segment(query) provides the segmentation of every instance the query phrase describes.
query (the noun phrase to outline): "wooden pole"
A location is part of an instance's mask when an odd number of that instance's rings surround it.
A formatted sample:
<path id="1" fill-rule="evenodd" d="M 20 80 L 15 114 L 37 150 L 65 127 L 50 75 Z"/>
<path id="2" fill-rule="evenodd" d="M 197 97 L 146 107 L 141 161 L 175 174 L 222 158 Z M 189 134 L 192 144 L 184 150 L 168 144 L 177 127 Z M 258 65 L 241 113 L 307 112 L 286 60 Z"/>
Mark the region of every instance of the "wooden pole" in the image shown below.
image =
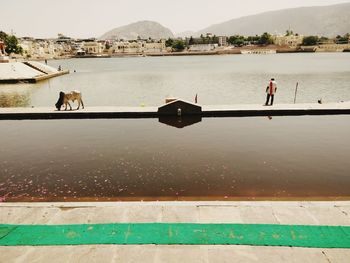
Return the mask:
<path id="1" fill-rule="evenodd" d="M 298 81 L 296 84 L 295 92 L 294 101 L 294 105 L 296 103 L 296 99 L 298 87 Z"/>

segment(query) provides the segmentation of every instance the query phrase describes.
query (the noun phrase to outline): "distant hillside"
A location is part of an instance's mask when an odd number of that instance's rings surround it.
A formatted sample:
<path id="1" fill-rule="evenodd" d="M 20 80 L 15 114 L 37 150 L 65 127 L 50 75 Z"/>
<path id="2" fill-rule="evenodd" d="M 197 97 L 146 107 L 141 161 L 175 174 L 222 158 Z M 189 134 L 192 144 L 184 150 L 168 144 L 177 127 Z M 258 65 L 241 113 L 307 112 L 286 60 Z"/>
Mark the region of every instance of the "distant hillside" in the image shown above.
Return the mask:
<path id="1" fill-rule="evenodd" d="M 169 29 L 164 27 L 160 24 L 156 22 L 150 21 L 140 21 L 135 23 L 134 23 L 113 29 L 102 35 L 99 39 L 116 39 L 133 40 L 139 37 L 143 39 L 147 39 L 150 37 L 153 39 L 158 39 L 165 38 L 174 37 L 173 33 Z"/>
<path id="2" fill-rule="evenodd" d="M 175 34 L 175 37 L 179 37 L 183 38 L 193 36 L 197 33 L 194 31 L 187 30 L 189 31 L 180 32 Z"/>
<path id="3" fill-rule="evenodd" d="M 245 35 L 259 35 L 265 32 L 274 33 L 285 33 L 286 29 L 290 29 L 297 33 L 304 35 L 319 35 L 333 37 L 337 35 L 343 35 L 350 32 L 350 3 L 343 3 L 345 4 L 331 5 L 332 6 L 305 7 L 266 12 L 260 14 L 233 19 L 224 23 L 213 25 L 198 32 L 194 35 L 204 34 L 208 32 L 218 35 L 232 35 L 236 34 Z"/>

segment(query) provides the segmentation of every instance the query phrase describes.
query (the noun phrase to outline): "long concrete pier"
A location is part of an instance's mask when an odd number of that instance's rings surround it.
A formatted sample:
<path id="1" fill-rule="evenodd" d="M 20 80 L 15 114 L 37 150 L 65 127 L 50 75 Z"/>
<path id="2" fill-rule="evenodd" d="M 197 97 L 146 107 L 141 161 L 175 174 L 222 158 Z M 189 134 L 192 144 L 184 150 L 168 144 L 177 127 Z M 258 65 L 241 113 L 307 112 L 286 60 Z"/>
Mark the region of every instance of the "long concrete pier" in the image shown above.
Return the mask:
<path id="1" fill-rule="evenodd" d="M 87 119 L 110 118 L 157 118 L 166 115 L 176 115 L 176 111 L 174 114 L 167 114 L 159 112 L 157 107 L 85 107 L 85 109 L 61 111 L 56 110 L 53 105 L 53 107 L 14 108 L 0 108 L 0 120 L 43 119 Z M 252 104 L 232 105 L 211 105 L 202 106 L 201 112 L 190 113 L 189 115 L 196 115 L 202 117 L 235 117 L 258 116 L 290 116 L 313 115 L 325 115 L 350 114 L 350 102 L 341 102 L 337 103 L 330 103 L 320 104 L 316 103 L 300 104 L 278 104 L 271 106 L 256 105 Z"/>

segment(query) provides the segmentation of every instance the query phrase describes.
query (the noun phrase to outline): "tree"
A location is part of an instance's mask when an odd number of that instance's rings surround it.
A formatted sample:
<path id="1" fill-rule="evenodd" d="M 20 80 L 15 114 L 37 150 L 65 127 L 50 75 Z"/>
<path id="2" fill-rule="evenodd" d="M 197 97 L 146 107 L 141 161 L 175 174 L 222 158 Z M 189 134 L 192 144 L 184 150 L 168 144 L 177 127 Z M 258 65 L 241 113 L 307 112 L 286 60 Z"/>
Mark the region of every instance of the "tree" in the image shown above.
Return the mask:
<path id="1" fill-rule="evenodd" d="M 172 46 L 174 42 L 174 40 L 170 38 L 168 38 L 165 42 L 166 47 L 172 47 Z"/>
<path id="2" fill-rule="evenodd" d="M 212 42 L 212 44 L 218 44 L 219 42 L 219 38 L 215 35 L 214 35 L 211 40 Z"/>
<path id="3" fill-rule="evenodd" d="M 285 36 L 289 36 L 294 35 L 294 32 L 291 30 L 286 30 L 286 32 Z"/>
<path id="4" fill-rule="evenodd" d="M 337 44 L 345 44 L 349 43 L 349 37 L 350 37 L 349 33 L 347 34 L 346 34 L 343 36 L 338 35 L 335 40 Z"/>
<path id="5" fill-rule="evenodd" d="M 7 35 L 4 42 L 5 42 L 5 49 L 6 53 L 10 54 L 13 53 L 18 54 L 22 54 L 23 52 L 23 51 L 22 47 L 18 45 L 18 39 L 13 35 Z"/>
<path id="6" fill-rule="evenodd" d="M 348 33 L 344 35 L 345 39 L 346 37 L 349 44 L 350 42 L 350 33 Z"/>
<path id="7" fill-rule="evenodd" d="M 108 50 L 109 50 L 111 46 L 109 41 L 106 41 L 105 44 L 105 49 Z"/>
<path id="8" fill-rule="evenodd" d="M 172 46 L 173 50 L 177 52 L 182 51 L 185 49 L 185 43 L 181 40 L 178 40 L 174 41 L 174 42 Z"/>
<path id="9" fill-rule="evenodd" d="M 270 34 L 266 32 L 264 33 L 260 36 L 260 38 L 258 42 L 259 45 L 268 45 L 273 43 L 273 40 Z"/>
<path id="10" fill-rule="evenodd" d="M 188 45 L 194 45 L 195 42 L 194 41 L 193 37 L 191 36 L 189 40 Z"/>
<path id="11" fill-rule="evenodd" d="M 316 36 L 306 36 L 303 38 L 302 45 L 306 46 L 310 46 L 317 45 L 317 44 L 319 40 L 320 39 Z"/>
<path id="12" fill-rule="evenodd" d="M 246 41 L 250 43 L 251 44 L 258 44 L 259 40 L 260 40 L 260 36 L 256 35 L 257 36 L 248 36 L 246 39 Z"/>
<path id="13" fill-rule="evenodd" d="M 5 40 L 7 36 L 7 34 L 5 32 L 1 31 L 0 32 L 0 40 L 5 41 Z"/>
<path id="14" fill-rule="evenodd" d="M 329 38 L 323 36 L 317 40 L 319 41 L 317 42 L 321 43 L 325 43 L 329 42 Z"/>
<path id="15" fill-rule="evenodd" d="M 231 45 L 238 46 L 242 46 L 244 44 L 245 40 L 244 36 L 236 35 L 232 36 L 230 36 L 228 40 L 228 41 Z"/>

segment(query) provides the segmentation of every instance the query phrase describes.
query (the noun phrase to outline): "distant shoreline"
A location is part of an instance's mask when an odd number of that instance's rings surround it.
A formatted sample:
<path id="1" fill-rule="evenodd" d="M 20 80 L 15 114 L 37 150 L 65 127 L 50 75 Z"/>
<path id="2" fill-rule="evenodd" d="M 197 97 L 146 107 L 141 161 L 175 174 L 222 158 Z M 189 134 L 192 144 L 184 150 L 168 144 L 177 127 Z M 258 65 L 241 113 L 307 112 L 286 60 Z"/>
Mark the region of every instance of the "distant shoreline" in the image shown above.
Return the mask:
<path id="1" fill-rule="evenodd" d="M 56 60 L 69 59 L 76 58 L 80 59 L 81 58 L 111 58 L 134 57 L 151 57 L 174 56 L 199 56 L 222 55 L 231 55 L 254 54 L 264 55 L 267 54 L 276 54 L 299 53 L 349 53 L 350 49 L 345 49 L 342 51 L 329 50 L 325 51 L 317 51 L 314 46 L 299 48 L 276 48 L 276 46 L 271 47 L 267 46 L 265 47 L 249 47 L 226 49 L 222 49 L 210 51 L 193 51 L 171 52 L 162 52 L 148 53 L 136 52 L 105 54 L 91 54 L 79 56 L 77 55 L 68 55 L 60 57 L 48 58 L 41 57 L 37 58 L 21 59 L 23 58 L 11 59 L 17 61 L 26 61 L 30 60 L 33 61 Z"/>
<path id="2" fill-rule="evenodd" d="M 241 49 L 229 49 L 225 50 L 205 51 L 193 51 L 171 52 L 144 53 L 116 53 L 109 55 L 97 55 L 75 56 L 70 57 L 73 58 L 107 58 L 130 57 L 151 57 L 174 56 L 199 56 L 222 55 L 242 55 L 243 53 L 248 51 L 249 54 L 262 54 L 260 55 L 269 54 L 304 53 L 337 53 L 350 52 L 350 50 L 344 50 L 343 52 L 335 51 L 318 52 L 311 48 L 301 49 L 291 49 L 257 48 L 251 48 L 253 49 L 246 48 Z"/>

